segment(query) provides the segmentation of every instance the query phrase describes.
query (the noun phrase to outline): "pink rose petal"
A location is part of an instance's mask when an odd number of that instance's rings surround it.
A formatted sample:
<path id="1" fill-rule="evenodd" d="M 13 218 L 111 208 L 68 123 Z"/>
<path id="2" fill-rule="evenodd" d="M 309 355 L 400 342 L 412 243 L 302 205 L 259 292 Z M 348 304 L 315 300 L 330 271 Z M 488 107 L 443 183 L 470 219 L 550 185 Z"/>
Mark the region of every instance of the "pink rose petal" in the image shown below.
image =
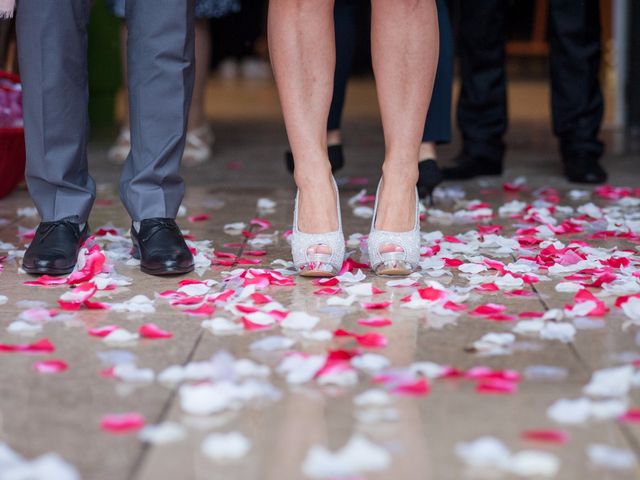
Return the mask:
<path id="1" fill-rule="evenodd" d="M 386 309 L 391 305 L 391 301 L 384 301 L 380 302 L 368 302 L 362 303 L 362 307 L 365 309 L 370 310 L 377 310 Z"/>
<path id="2" fill-rule="evenodd" d="M 334 331 L 334 337 L 350 337 L 354 339 L 359 345 L 369 348 L 382 348 L 386 347 L 387 343 L 387 339 L 382 335 L 376 332 L 368 332 L 364 334 L 358 334 L 343 329 L 339 329 Z"/>
<path id="3" fill-rule="evenodd" d="M 266 255 L 267 253 L 267 251 L 263 250 L 246 250 L 242 253 L 245 255 L 250 256 L 254 256 L 261 257 Z"/>
<path id="4" fill-rule="evenodd" d="M 392 393 L 403 396 L 424 396 L 428 394 L 430 390 L 429 384 L 426 379 L 419 379 L 412 382 L 401 383 L 401 384 L 394 386 L 391 390 Z"/>
<path id="5" fill-rule="evenodd" d="M 91 282 L 84 283 L 81 283 L 71 290 L 64 293 L 57 302 L 63 310 L 76 311 L 97 292 L 97 288 L 95 284 Z"/>
<path id="6" fill-rule="evenodd" d="M 209 219 L 211 215 L 205 213 L 201 214 L 200 214 L 188 216 L 188 221 L 194 223 L 199 222 L 203 222 Z"/>
<path id="7" fill-rule="evenodd" d="M 527 430 L 521 433 L 521 438 L 532 441 L 544 443 L 563 444 L 568 442 L 570 438 L 569 432 L 563 430 L 551 429 L 542 429 L 538 430 Z"/>
<path id="8" fill-rule="evenodd" d="M 84 264 L 82 268 L 71 273 L 67 279 L 67 283 L 71 285 L 79 284 L 90 281 L 95 276 L 103 271 L 106 261 L 106 257 L 98 245 L 93 245 L 87 250 L 83 249 L 80 254 L 84 259 Z"/>
<path id="9" fill-rule="evenodd" d="M 140 326 L 138 333 L 142 338 L 151 339 L 165 339 L 173 337 L 173 333 L 162 329 L 153 323 L 147 323 Z"/>
<path id="10" fill-rule="evenodd" d="M 638 408 L 634 408 L 630 409 L 618 418 L 620 421 L 630 423 L 640 423 L 640 409 Z"/>
<path id="11" fill-rule="evenodd" d="M 330 277 L 332 278 L 325 278 L 313 280 L 312 283 L 315 285 L 321 285 L 327 287 L 331 287 L 335 286 L 339 284 L 339 280 L 335 277 Z"/>
<path id="12" fill-rule="evenodd" d="M 136 412 L 126 412 L 128 413 L 108 414 L 103 416 L 100 425 L 101 428 L 105 431 L 116 434 L 125 434 L 137 431 L 144 427 L 145 423 L 144 417 L 140 414 Z"/>
<path id="13" fill-rule="evenodd" d="M 496 314 L 501 313 L 505 311 L 507 307 L 504 305 L 494 304 L 491 303 L 483 305 L 477 307 L 468 314 L 474 316 L 487 316 Z"/>
<path id="14" fill-rule="evenodd" d="M 421 298 L 425 300 L 433 301 L 437 301 L 442 299 L 446 297 L 447 292 L 442 290 L 431 287 L 426 287 L 417 290 Z"/>
<path id="15" fill-rule="evenodd" d="M 35 280 L 24 282 L 25 285 L 34 286 L 56 286 L 63 285 L 67 283 L 67 279 L 63 277 L 53 277 L 45 275 L 42 275 Z"/>
<path id="16" fill-rule="evenodd" d="M 392 321 L 387 318 L 367 318 L 365 319 L 358 319 L 357 323 L 364 326 L 373 327 L 384 327 L 392 325 Z"/>
<path id="17" fill-rule="evenodd" d="M 519 318 L 517 316 L 508 314 L 500 313 L 495 313 L 497 314 L 491 314 L 484 317 L 488 320 L 499 322 L 504 322 L 515 321 Z"/>
<path id="18" fill-rule="evenodd" d="M 46 338 L 43 339 L 31 344 L 4 344 L 0 343 L 0 352 L 11 353 L 51 353 L 55 351 L 55 346 Z"/>
<path id="19" fill-rule="evenodd" d="M 456 303 L 451 301 L 448 301 L 443 304 L 443 308 L 454 311 L 465 311 L 467 308 L 467 306 L 463 304 Z"/>
<path id="20" fill-rule="evenodd" d="M 99 337 L 105 337 L 115 330 L 119 328 L 118 327 L 117 325 L 107 325 L 105 326 L 92 328 L 88 330 L 88 334 L 92 336 Z"/>
<path id="21" fill-rule="evenodd" d="M 315 296 L 316 295 L 322 295 L 331 296 L 339 294 L 342 290 L 339 288 L 333 288 L 327 287 L 325 288 L 321 288 L 314 291 Z"/>
<path id="22" fill-rule="evenodd" d="M 32 367 L 39 373 L 44 374 L 52 374 L 64 372 L 69 368 L 65 361 L 52 359 L 53 360 L 46 360 L 35 362 Z"/>
<path id="23" fill-rule="evenodd" d="M 271 222 L 269 220 L 258 218 L 253 218 L 250 222 L 250 224 L 258 227 L 259 231 L 265 230 L 271 228 L 272 226 Z"/>
<path id="24" fill-rule="evenodd" d="M 240 265 L 257 265 L 261 264 L 262 261 L 259 259 L 252 259 L 241 257 L 237 259 L 237 264 Z"/>
<path id="25" fill-rule="evenodd" d="M 203 316 L 209 316 L 215 313 L 215 307 L 205 303 L 196 308 L 183 310 L 183 312 L 190 315 Z"/>
<path id="26" fill-rule="evenodd" d="M 476 392 L 483 394 L 512 394 L 517 392 L 518 388 L 518 384 L 514 382 L 506 380 L 496 378 L 494 379 L 488 379 L 480 381 L 476 386 Z"/>

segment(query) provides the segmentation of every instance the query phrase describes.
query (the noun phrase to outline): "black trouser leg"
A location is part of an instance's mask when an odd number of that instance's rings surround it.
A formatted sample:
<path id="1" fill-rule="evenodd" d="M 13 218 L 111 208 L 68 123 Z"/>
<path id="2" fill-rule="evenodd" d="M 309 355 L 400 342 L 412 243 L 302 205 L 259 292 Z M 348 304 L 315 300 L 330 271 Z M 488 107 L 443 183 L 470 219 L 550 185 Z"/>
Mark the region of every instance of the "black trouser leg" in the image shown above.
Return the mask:
<path id="1" fill-rule="evenodd" d="M 359 0 L 336 0 L 334 13 L 335 23 L 336 53 L 336 69 L 334 79 L 334 89 L 328 122 L 328 130 L 340 130 L 343 109 L 346 96 L 347 85 L 353 61 L 356 45 L 357 23 L 357 17 L 360 9 Z"/>
<path id="2" fill-rule="evenodd" d="M 452 29 L 446 0 L 437 0 L 440 48 L 438 62 L 433 91 L 425 125 L 422 142 L 448 143 L 451 139 L 451 103 L 452 95 L 454 50 Z"/>
<path id="3" fill-rule="evenodd" d="M 506 31 L 505 26 L 506 4 L 505 0 L 460 0 L 460 25 L 459 44 L 461 88 L 457 111 L 457 122 L 463 136 L 465 153 L 472 158 L 480 158 L 500 162 L 504 153 L 503 136 L 507 127 L 507 109 L 505 55 Z"/>
<path id="4" fill-rule="evenodd" d="M 568 161 L 577 156 L 587 156 L 598 159 L 603 154 L 603 145 L 597 138 L 603 117 L 604 105 L 598 77 L 601 53 L 600 13 L 598 0 L 555 0 L 550 3 L 550 14 L 549 19 L 551 52 L 550 56 L 553 128 L 560 141 L 561 152 L 564 159 Z"/>

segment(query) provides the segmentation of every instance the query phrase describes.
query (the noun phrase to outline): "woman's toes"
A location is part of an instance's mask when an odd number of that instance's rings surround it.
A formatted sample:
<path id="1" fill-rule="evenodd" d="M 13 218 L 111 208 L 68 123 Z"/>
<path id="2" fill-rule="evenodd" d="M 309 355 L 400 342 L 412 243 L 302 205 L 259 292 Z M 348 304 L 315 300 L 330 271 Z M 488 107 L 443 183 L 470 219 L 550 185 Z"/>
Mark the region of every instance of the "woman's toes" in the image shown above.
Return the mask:
<path id="1" fill-rule="evenodd" d="M 390 253 L 400 253 L 404 252 L 404 250 L 401 246 L 393 244 L 384 244 L 380 246 L 379 251 L 381 254 Z"/>
<path id="2" fill-rule="evenodd" d="M 328 246 L 324 245 L 315 245 L 313 246 L 308 248 L 307 253 L 309 256 L 317 254 L 329 255 L 331 254 L 331 250 Z"/>

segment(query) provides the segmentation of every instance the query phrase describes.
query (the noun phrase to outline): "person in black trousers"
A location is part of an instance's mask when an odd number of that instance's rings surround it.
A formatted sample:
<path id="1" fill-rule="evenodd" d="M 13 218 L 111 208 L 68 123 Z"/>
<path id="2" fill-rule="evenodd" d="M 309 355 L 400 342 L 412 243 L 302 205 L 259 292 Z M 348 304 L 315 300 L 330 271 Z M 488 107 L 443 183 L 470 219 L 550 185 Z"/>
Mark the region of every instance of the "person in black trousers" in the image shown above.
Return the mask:
<path id="1" fill-rule="evenodd" d="M 436 145 L 451 142 L 451 108 L 453 73 L 453 35 L 446 0 L 436 0 L 438 16 L 440 51 L 432 98 L 425 125 L 420 154 L 418 190 L 421 198 L 429 197 L 433 190 L 442 180 L 442 175 L 436 161 Z M 341 123 L 348 82 L 356 48 L 358 19 L 366 10 L 368 3 L 361 0 L 336 0 L 334 13 L 336 44 L 336 69 L 334 79 L 334 88 L 328 123 L 328 149 L 333 171 L 341 169 L 344 165 L 344 159 L 341 134 Z M 286 157 L 288 169 L 293 173 L 293 157 L 288 151 Z"/>
<path id="2" fill-rule="evenodd" d="M 604 148 L 598 137 L 603 115 L 603 99 L 598 77 L 601 53 L 599 0 L 552 0 L 549 6 L 551 101 L 554 133 L 559 140 L 565 175 L 569 181 L 581 183 L 604 183 L 608 176 L 599 163 Z M 505 148 L 503 137 L 507 127 L 506 76 L 505 72 L 506 0 L 460 0 L 460 22 L 459 43 L 461 90 L 457 110 L 458 124 L 463 136 L 463 150 L 456 158 L 457 166 L 443 170 L 446 179 L 463 179 L 483 175 L 501 175 Z"/>

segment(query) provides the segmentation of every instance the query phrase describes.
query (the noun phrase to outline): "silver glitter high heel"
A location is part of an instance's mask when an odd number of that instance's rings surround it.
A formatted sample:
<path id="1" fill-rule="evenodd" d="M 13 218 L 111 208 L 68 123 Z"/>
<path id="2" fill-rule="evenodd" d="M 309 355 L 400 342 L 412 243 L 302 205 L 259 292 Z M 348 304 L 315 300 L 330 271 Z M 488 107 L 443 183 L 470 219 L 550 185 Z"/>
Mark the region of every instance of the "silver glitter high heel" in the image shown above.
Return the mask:
<path id="1" fill-rule="evenodd" d="M 416 271 L 419 264 L 420 252 L 419 196 L 416 188 L 416 200 L 415 221 L 413 230 L 405 232 L 394 232 L 377 230 L 375 226 L 380 194 L 381 178 L 377 191 L 371 229 L 368 239 L 368 251 L 371 267 L 377 275 L 394 276 L 406 276 Z M 400 247 L 402 251 L 380 253 L 380 248 L 384 245 L 392 245 Z"/>
<path id="2" fill-rule="evenodd" d="M 337 204 L 338 230 L 326 233 L 315 234 L 299 232 L 298 223 L 298 191 L 295 201 L 293 232 L 291 236 L 291 244 L 293 260 L 296 269 L 301 276 L 316 277 L 326 277 L 335 276 L 341 270 L 345 254 L 345 241 L 342 229 L 339 193 L 335 179 L 332 178 L 333 184 L 336 194 Z M 318 246 L 324 246 L 331 250 L 331 253 L 311 253 L 310 248 Z"/>

